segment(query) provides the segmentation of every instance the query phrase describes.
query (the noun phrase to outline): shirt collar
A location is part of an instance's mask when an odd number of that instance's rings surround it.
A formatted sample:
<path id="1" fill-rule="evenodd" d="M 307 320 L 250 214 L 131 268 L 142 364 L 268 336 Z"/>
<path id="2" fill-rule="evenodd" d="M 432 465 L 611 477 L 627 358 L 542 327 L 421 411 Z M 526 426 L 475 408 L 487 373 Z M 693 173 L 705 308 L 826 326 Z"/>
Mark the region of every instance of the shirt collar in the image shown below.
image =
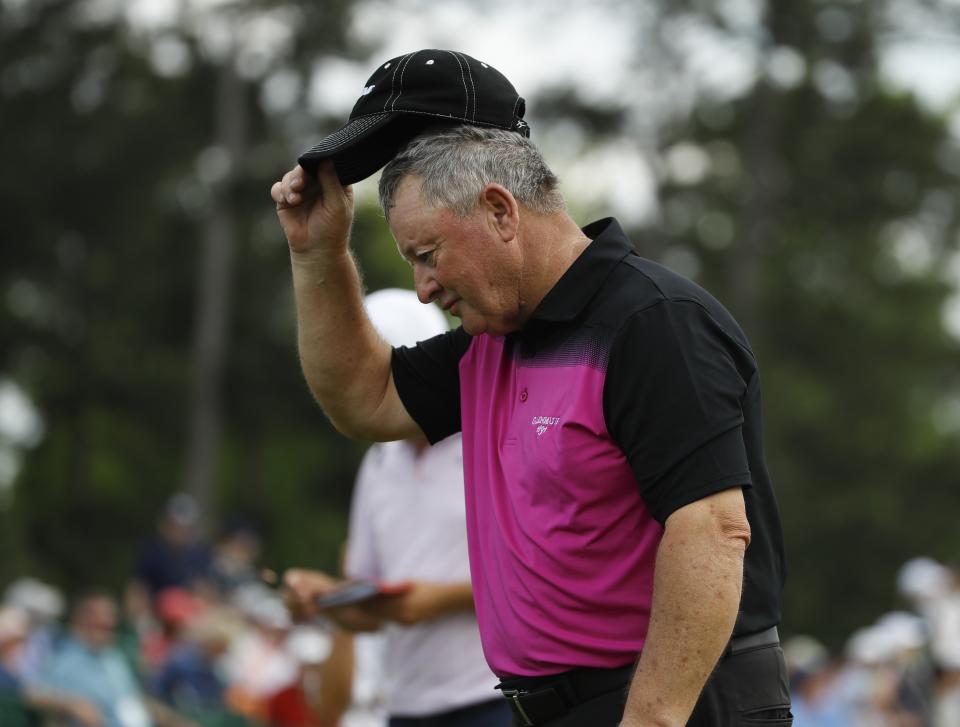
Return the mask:
<path id="1" fill-rule="evenodd" d="M 531 320 L 554 322 L 570 321 L 578 315 L 602 285 L 613 268 L 627 255 L 635 250 L 616 219 L 611 217 L 598 220 L 581 229 L 592 241 L 566 271 L 542 300 L 531 316 Z"/>

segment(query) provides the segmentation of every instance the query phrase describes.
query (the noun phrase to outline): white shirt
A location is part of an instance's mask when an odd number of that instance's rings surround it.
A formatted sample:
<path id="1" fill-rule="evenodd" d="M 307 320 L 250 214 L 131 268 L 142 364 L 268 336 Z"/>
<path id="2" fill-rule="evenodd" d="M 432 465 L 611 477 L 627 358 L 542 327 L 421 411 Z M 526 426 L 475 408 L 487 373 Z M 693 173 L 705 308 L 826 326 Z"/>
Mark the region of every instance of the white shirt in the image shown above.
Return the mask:
<path id="1" fill-rule="evenodd" d="M 467 582 L 470 578 L 465 520 L 461 439 L 456 434 L 417 454 L 412 444 L 402 441 L 373 445 L 365 456 L 358 475 L 351 512 L 346 568 L 349 577 L 389 582 L 415 580 L 442 582 Z M 393 716 L 425 716 L 498 698 L 494 687 L 497 681 L 484 660 L 475 616 L 470 610 L 410 626 L 391 624 L 385 626 L 384 692 L 387 710 Z"/>

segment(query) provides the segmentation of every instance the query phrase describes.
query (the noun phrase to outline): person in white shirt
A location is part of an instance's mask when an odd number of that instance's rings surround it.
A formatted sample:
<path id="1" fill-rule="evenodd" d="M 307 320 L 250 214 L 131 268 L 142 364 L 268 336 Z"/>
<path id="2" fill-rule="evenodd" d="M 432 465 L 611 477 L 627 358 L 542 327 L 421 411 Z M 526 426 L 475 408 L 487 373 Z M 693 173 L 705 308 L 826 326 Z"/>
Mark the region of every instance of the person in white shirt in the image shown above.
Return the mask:
<path id="1" fill-rule="evenodd" d="M 395 595 L 380 596 L 360 604 L 326 609 L 324 613 L 345 628 L 358 631 L 382 630 L 384 637 L 383 691 L 390 727 L 503 727 L 514 724 L 506 703 L 494 689 L 497 681 L 486 663 L 480 643 L 472 597 L 466 535 L 461 442 L 458 434 L 431 446 L 423 439 L 374 444 L 368 451 L 360 467 L 352 503 L 345 569 L 348 579 L 403 585 Z M 368 295 L 364 303 L 377 330 L 393 346 L 411 345 L 445 331 L 448 324 L 437 307 L 422 305 L 411 290 L 387 289 Z M 286 574 L 286 584 L 296 592 L 334 589 L 336 582 L 325 574 L 297 569 Z"/>

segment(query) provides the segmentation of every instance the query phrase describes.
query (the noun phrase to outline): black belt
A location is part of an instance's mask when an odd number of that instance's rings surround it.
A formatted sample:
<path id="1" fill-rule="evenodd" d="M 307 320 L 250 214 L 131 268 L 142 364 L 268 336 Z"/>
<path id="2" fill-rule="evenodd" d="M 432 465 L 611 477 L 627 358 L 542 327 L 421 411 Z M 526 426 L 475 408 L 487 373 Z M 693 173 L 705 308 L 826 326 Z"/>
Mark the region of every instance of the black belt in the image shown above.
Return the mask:
<path id="1" fill-rule="evenodd" d="M 523 727 L 532 727 L 559 717 L 578 704 L 618 689 L 623 691 L 624 699 L 634 667 L 632 663 L 616 669 L 576 669 L 563 673 L 538 677 L 519 677 L 502 679 L 497 687 L 506 699 L 519 725 Z M 779 644 L 778 630 L 775 626 L 761 632 L 731 639 L 721 658 L 725 659 L 735 655 L 756 649 Z"/>
<path id="2" fill-rule="evenodd" d="M 538 677 L 519 677 L 502 679 L 496 688 L 500 690 L 510 706 L 519 725 L 529 727 L 554 719 L 564 714 L 573 706 L 621 688 L 625 694 L 634 667 L 632 663 L 616 669 L 595 669 L 583 668 L 557 674 Z"/>

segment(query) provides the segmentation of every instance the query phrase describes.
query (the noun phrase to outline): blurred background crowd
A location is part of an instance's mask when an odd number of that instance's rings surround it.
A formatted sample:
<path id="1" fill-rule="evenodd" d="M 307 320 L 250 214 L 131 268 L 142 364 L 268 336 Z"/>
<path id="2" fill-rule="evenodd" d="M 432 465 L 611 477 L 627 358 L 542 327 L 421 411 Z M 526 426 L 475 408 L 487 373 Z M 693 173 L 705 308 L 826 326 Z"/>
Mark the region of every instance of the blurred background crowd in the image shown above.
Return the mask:
<path id="1" fill-rule="evenodd" d="M 197 507 L 190 496 L 178 493 L 161 513 L 155 535 L 140 542 L 125 589 L 116 592 L 99 587 L 80 590 L 68 603 L 61 588 L 26 575 L 5 586 L 0 607 L 0 726 L 76 725 L 82 727 L 335 727 L 382 727 L 387 723 L 383 707 L 379 636 L 373 634 L 350 637 L 322 622 L 294 623 L 269 572 L 260 571 L 261 535 L 248 522 L 233 522 L 210 544 L 197 529 Z M 960 724 L 960 579 L 956 570 L 927 557 L 913 557 L 899 568 L 895 583 L 901 607 L 855 629 L 833 650 L 811 635 L 795 634 L 785 640 L 784 648 L 792 682 L 795 727 L 949 727 Z"/>
<path id="2" fill-rule="evenodd" d="M 115 591 L 98 586 L 79 590 L 68 603 L 61 588 L 26 575 L 5 586 L 0 614 L 0 726 L 13 727 L 54 724 L 87 727 L 147 727 L 154 724 L 175 727 L 316 727 L 385 725 L 378 693 L 377 636 L 361 636 L 355 649 L 354 639 L 322 623 L 294 623 L 271 574 L 259 571 L 260 535 L 249 523 L 232 522 L 212 544 L 199 534 L 197 505 L 189 495 L 177 494 L 162 512 L 155 535 L 140 543 L 124 590 Z"/>
<path id="3" fill-rule="evenodd" d="M 860 626 L 849 635 L 841 650 L 832 651 L 815 638 L 807 635 L 793 635 L 783 645 L 790 673 L 795 727 L 886 726 L 920 727 L 960 725 L 960 581 L 956 570 L 927 557 L 916 557 L 906 562 L 899 570 L 896 583 L 903 609 L 884 613 L 872 624 Z"/>
<path id="4" fill-rule="evenodd" d="M 339 645 L 330 633 L 293 630 L 256 568 L 314 567 L 338 573 L 353 479 L 366 445 L 342 439 L 311 401 L 298 368 L 288 257 L 267 190 L 297 155 L 343 123 L 375 60 L 423 47 L 456 48 L 496 65 L 525 96 L 532 137 L 558 172 L 573 215 L 582 222 L 615 213 L 642 254 L 697 280 L 718 297 L 744 326 L 764 373 L 766 452 L 783 519 L 789 567 L 782 632 L 797 679 L 799 724 L 843 724 L 853 710 L 871 725 L 939 718 L 939 725 L 960 725 L 956 712 L 956 597 L 952 565 L 960 552 L 960 3 L 955 0 L 596 0 L 530 0 L 0 0 L 0 586 L 5 588 L 3 660 L 11 681 L 32 684 L 41 660 L 82 630 L 103 633 L 116 621 L 116 643 L 131 673 L 116 667 L 116 685 L 152 698 L 124 708 L 133 723 L 159 704 L 196 716 L 207 698 L 244 719 L 265 720 L 270 694 Z M 409 273 L 387 232 L 371 179 L 358 184 L 353 244 L 369 289 L 410 286 Z M 164 545 L 139 546 L 180 491 L 190 495 L 195 545 L 172 560 Z M 46 583 L 45 606 L 17 603 L 25 576 Z M 255 686 L 235 675 L 244 658 L 263 668 Z M 915 572 L 903 569 L 918 553 L 935 560 Z M 206 686 L 173 687 L 185 672 Z M 169 577 L 168 566 L 203 578 Z"/>

